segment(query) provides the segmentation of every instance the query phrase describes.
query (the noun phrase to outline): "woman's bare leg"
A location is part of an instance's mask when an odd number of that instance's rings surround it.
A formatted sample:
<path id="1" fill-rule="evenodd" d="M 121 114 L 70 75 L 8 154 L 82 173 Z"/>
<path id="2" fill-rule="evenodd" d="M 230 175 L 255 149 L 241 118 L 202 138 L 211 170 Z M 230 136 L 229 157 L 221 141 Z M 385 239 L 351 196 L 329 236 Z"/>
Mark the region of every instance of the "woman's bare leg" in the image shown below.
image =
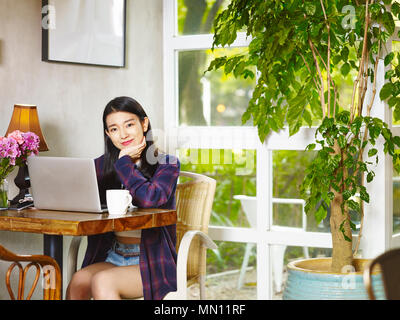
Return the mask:
<path id="1" fill-rule="evenodd" d="M 66 299 L 71 300 L 87 300 L 91 298 L 92 294 L 91 289 L 93 276 L 97 273 L 104 270 L 115 268 L 114 264 L 103 262 L 99 263 L 96 263 L 88 266 L 76 272 L 72 277 L 71 281 L 68 286 L 66 293 Z"/>
<path id="2" fill-rule="evenodd" d="M 142 282 L 139 265 L 133 265 L 131 266 L 125 266 L 109 268 L 104 269 L 98 272 L 93 276 L 91 286 L 91 292 L 94 299 L 109 300 L 114 300 L 124 298 L 134 298 L 141 297 L 143 294 Z"/>

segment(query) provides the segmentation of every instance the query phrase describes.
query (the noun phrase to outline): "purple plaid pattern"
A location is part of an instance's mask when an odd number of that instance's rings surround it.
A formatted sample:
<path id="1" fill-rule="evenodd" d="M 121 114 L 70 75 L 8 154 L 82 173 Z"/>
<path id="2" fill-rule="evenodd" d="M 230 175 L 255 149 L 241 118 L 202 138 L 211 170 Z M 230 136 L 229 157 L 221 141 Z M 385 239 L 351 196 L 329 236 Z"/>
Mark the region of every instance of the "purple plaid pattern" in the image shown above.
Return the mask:
<path id="1" fill-rule="evenodd" d="M 150 299 L 161 300 L 169 291 L 176 291 L 176 224 L 168 226 L 142 230 L 140 249 L 140 269 L 143 286 L 144 299 Z M 132 203 L 140 208 L 156 208 L 175 209 L 175 195 L 177 180 L 179 175 L 180 165 L 178 159 L 170 155 L 164 155 L 159 161 L 158 167 L 151 179 L 145 178 L 133 163 L 127 155 L 115 161 L 114 166 L 118 176 L 125 188 L 130 191 L 133 198 Z M 88 237 L 88 246 L 82 267 L 105 260 L 107 253 L 113 242 L 114 233 L 107 233 Z M 102 185 L 102 171 L 104 156 L 99 158 L 95 159 L 96 169 L 99 185 L 99 192 L 104 193 L 107 187 Z M 104 199 L 104 194 L 99 196 Z"/>

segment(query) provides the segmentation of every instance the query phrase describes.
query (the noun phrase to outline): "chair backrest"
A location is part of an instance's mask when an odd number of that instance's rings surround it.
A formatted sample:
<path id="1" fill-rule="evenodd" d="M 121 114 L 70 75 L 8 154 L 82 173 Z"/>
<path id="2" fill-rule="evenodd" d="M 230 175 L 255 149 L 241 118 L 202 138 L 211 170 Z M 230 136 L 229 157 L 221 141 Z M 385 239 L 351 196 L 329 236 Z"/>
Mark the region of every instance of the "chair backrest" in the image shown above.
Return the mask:
<path id="1" fill-rule="evenodd" d="M 36 267 L 36 273 L 30 290 L 26 298 L 26 301 L 30 299 L 37 285 L 40 275 L 41 270 L 43 274 L 43 300 L 61 300 L 61 274 L 59 264 L 52 258 L 45 255 L 17 255 L 0 245 L 0 260 L 13 262 L 8 269 L 6 275 L 6 285 L 11 299 L 24 300 L 24 292 L 28 270 L 32 267 Z M 18 291 L 16 298 L 11 287 L 11 282 L 10 278 L 15 267 L 18 267 L 19 271 L 18 278 Z M 27 262 L 28 264 L 23 268 L 20 262 Z"/>
<path id="2" fill-rule="evenodd" d="M 216 181 L 213 179 L 204 175 L 182 171 L 180 171 L 180 177 L 190 178 L 190 181 L 177 184 L 176 198 L 177 220 L 177 251 L 179 251 L 180 242 L 184 234 L 190 230 L 199 230 L 207 234 L 208 228 L 216 186 Z M 201 246 L 199 239 L 194 239 L 190 248 L 187 269 L 187 278 L 192 279 L 205 274 L 206 264 L 206 249 Z"/>
<path id="3" fill-rule="evenodd" d="M 374 268 L 379 266 L 381 272 L 385 293 L 386 299 L 393 300 L 400 300 L 400 248 L 387 251 L 374 259 L 365 267 L 364 274 L 364 282 L 370 299 L 375 299 L 372 283 L 372 275 Z"/>

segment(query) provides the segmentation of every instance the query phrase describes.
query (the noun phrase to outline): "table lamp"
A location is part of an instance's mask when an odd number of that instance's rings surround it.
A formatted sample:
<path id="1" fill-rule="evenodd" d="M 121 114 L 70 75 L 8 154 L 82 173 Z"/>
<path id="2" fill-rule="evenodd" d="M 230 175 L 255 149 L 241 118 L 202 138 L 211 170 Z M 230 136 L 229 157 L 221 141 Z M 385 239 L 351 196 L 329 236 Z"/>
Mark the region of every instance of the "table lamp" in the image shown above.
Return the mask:
<path id="1" fill-rule="evenodd" d="M 43 135 L 41 129 L 37 112 L 37 108 L 35 105 L 15 104 L 10 123 L 5 136 L 14 131 L 19 130 L 22 132 L 27 132 L 29 131 L 35 133 L 40 138 L 39 151 L 47 151 L 49 150 Z M 17 176 L 14 180 L 15 184 L 20 190 L 17 196 L 10 200 L 10 205 L 9 209 L 15 209 L 19 210 L 33 205 L 32 197 L 29 192 L 30 182 L 28 168 L 25 162 L 19 169 Z"/>

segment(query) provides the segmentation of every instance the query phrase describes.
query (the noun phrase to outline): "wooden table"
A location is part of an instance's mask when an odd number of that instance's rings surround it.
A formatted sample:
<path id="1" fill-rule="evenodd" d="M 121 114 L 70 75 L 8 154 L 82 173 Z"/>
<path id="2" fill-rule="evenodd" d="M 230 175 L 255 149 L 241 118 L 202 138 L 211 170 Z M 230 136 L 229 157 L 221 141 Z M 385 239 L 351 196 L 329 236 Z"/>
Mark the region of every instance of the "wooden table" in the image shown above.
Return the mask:
<path id="1" fill-rule="evenodd" d="M 78 212 L 58 211 L 40 210 L 33 208 L 29 208 L 21 211 L 9 210 L 0 211 L 0 230 L 11 231 L 35 233 L 44 234 L 43 247 L 44 254 L 51 256 L 57 261 L 61 269 L 62 275 L 63 258 L 63 235 L 79 236 L 99 234 L 114 231 L 125 231 L 163 226 L 175 224 L 177 219 L 177 215 L 175 210 L 165 209 L 142 209 L 136 208 L 123 215 L 115 215 Z"/>

